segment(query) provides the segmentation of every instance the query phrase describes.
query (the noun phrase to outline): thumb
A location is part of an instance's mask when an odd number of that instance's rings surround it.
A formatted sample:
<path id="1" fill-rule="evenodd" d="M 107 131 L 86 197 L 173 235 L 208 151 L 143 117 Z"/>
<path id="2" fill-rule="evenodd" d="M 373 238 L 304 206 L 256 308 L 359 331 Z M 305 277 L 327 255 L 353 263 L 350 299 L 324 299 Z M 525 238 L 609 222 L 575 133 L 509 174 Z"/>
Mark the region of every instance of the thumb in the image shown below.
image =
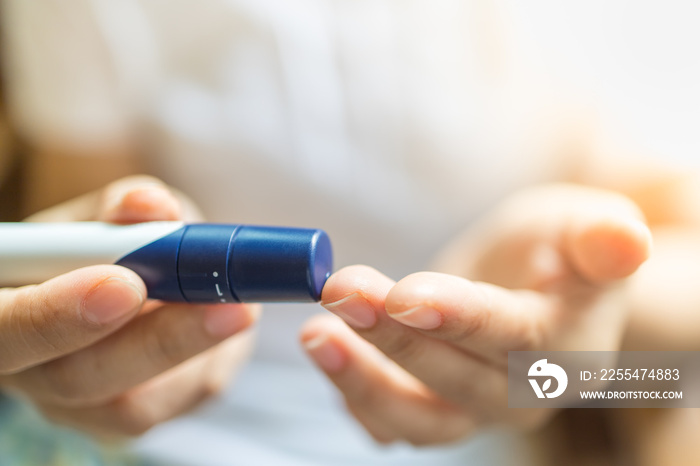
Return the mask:
<path id="1" fill-rule="evenodd" d="M 625 278 L 637 270 L 649 257 L 652 245 L 652 237 L 649 229 L 635 205 L 631 202 L 620 202 L 620 196 L 611 192 L 609 197 L 602 193 L 591 198 L 574 209 L 564 235 L 564 250 L 571 264 L 582 278 L 593 283 L 598 283 Z"/>
<path id="2" fill-rule="evenodd" d="M 7 288 L 0 290 L 0 374 L 10 374 L 83 348 L 113 332 L 123 325 L 138 312 L 145 299 L 146 289 L 141 279 L 134 272 L 122 267 L 105 265 L 84 268 L 56 277 L 41 284 L 14 289 Z"/>
<path id="3" fill-rule="evenodd" d="M 510 269 L 514 268 L 512 259 L 519 258 L 529 265 L 520 272 L 526 277 L 534 278 L 533 283 L 574 283 L 584 282 L 592 284 L 599 284 L 627 277 L 646 261 L 650 254 L 652 238 L 641 211 L 633 201 L 619 193 L 591 187 L 568 184 L 554 184 L 529 189 L 521 193 L 505 204 L 499 216 L 503 239 L 497 245 L 504 251 L 497 262 L 502 269 L 509 269 L 506 265 L 510 255 Z M 526 279 L 521 279 L 515 286 L 529 283 Z"/>

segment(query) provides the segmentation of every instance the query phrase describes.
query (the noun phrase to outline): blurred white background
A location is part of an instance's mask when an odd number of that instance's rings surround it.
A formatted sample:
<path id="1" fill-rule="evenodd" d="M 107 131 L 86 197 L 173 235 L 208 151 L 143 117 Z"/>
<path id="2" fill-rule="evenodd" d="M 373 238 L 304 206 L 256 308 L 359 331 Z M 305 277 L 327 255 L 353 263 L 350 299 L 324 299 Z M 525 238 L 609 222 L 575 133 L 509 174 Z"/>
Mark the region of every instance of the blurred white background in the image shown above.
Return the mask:
<path id="1" fill-rule="evenodd" d="M 595 93 L 597 107 L 606 129 L 618 139 L 624 139 L 625 146 L 648 154 L 700 165 L 700 26 L 700 2 L 685 0 L 656 1 L 650 0 L 591 0 L 581 1 L 535 0 L 526 1 L 508 0 L 508 11 L 521 35 L 535 42 L 547 57 L 554 72 L 566 74 L 566 78 Z"/>

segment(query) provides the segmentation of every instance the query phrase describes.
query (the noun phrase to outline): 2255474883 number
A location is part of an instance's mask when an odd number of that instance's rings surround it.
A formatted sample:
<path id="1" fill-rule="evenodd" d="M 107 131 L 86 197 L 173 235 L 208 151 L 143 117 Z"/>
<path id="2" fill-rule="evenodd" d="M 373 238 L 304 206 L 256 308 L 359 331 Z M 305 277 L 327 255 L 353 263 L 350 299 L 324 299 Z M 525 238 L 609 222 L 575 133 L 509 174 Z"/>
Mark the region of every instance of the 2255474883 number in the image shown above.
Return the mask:
<path id="1" fill-rule="evenodd" d="M 600 380 L 605 381 L 642 380 L 679 381 L 679 369 L 602 369 Z"/>

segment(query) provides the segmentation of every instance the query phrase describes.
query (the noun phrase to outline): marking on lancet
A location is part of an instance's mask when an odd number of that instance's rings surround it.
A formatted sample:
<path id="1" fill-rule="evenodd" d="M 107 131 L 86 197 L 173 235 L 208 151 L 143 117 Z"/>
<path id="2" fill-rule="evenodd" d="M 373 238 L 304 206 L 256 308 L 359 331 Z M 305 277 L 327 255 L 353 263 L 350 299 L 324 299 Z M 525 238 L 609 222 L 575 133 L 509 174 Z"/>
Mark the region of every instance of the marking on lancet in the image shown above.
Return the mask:
<path id="1" fill-rule="evenodd" d="M 215 284 L 216 289 L 218 296 L 223 296 L 223 294 L 220 289 L 218 282 L 217 284 Z"/>

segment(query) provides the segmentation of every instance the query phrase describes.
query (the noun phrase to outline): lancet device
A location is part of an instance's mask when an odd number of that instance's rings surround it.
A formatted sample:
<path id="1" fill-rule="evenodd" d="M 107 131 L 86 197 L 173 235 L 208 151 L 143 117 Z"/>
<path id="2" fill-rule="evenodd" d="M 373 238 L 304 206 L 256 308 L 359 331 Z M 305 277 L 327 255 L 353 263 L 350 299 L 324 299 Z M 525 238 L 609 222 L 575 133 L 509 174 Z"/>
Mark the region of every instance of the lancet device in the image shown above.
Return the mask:
<path id="1" fill-rule="evenodd" d="M 332 248 L 328 236 L 323 230 L 230 224 L 184 224 L 180 222 L 150 222 L 124 226 L 97 222 L 45 223 L 0 223 L 0 286 L 37 283 L 73 269 L 95 264 L 114 263 L 131 269 L 143 279 L 147 287 L 149 298 L 173 301 L 205 303 L 250 302 L 303 302 L 318 301 L 323 287 L 332 270 Z"/>

